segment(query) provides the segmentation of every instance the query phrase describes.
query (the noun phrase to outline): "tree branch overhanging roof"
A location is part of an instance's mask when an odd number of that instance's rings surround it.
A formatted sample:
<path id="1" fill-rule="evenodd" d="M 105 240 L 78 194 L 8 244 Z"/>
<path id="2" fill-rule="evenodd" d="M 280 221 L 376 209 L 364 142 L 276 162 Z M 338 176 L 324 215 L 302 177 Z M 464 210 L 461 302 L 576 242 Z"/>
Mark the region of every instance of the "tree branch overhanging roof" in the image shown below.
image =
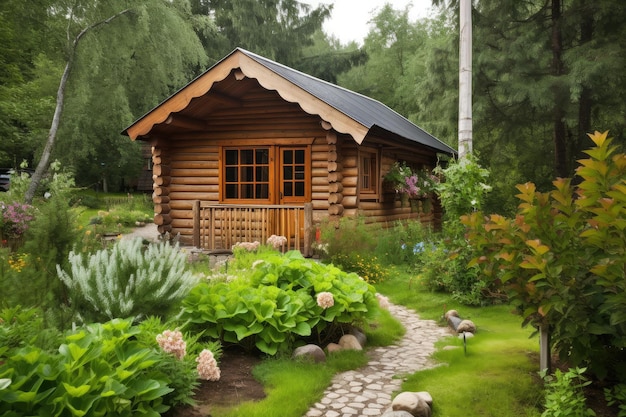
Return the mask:
<path id="1" fill-rule="evenodd" d="M 132 124 L 122 132 L 133 140 L 148 135 L 154 126 L 164 122 L 174 113 L 182 112 L 194 98 L 203 96 L 211 91 L 213 84 L 223 80 L 234 70 L 240 70 L 246 77 L 255 79 L 266 89 L 275 91 L 286 101 L 296 103 L 307 113 L 318 115 L 338 132 L 352 136 L 360 145 L 371 130 L 385 131 L 443 153 L 456 154 L 455 150 L 380 102 L 360 94 L 316 78 L 240 48 L 237 48 L 219 62 L 189 83 Z"/>

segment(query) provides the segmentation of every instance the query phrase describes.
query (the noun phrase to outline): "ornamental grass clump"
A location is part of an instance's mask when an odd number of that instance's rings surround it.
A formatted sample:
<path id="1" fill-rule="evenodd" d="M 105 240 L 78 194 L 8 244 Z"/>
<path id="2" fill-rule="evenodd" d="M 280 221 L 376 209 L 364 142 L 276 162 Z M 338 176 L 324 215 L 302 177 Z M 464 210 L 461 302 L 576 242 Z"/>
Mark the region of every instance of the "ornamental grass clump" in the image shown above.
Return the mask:
<path id="1" fill-rule="evenodd" d="M 57 272 L 59 277 L 69 290 L 71 304 L 85 320 L 102 321 L 118 317 L 122 318 L 131 317 L 136 318 L 149 315 L 162 316 L 167 314 L 178 302 L 184 298 L 197 281 L 187 269 L 186 257 L 177 246 L 171 246 L 167 243 L 151 244 L 146 247 L 142 245 L 141 239 L 123 239 L 118 241 L 110 248 L 104 249 L 88 256 L 72 251 L 69 256 L 71 269 L 68 273 L 57 266 Z"/>

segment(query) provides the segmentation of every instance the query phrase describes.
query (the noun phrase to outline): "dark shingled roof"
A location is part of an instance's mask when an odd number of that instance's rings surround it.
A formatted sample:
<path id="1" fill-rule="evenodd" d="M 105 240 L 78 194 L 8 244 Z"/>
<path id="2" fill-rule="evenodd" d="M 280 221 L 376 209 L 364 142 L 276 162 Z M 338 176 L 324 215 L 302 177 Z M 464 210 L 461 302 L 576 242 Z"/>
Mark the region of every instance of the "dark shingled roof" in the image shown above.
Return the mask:
<path id="1" fill-rule="evenodd" d="M 371 130 L 377 128 L 384 130 L 447 154 L 454 154 L 457 152 L 446 144 L 411 122 L 407 119 L 380 102 L 360 94 L 311 76 L 248 51 L 241 48 L 236 48 L 242 53 L 287 80 Z"/>

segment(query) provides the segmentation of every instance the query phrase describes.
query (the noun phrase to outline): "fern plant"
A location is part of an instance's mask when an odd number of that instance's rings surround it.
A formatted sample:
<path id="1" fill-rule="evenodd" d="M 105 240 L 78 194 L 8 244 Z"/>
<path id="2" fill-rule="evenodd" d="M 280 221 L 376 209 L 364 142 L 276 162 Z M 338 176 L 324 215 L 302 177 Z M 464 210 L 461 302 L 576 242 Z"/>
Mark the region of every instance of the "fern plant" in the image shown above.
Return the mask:
<path id="1" fill-rule="evenodd" d="M 160 316 L 167 314 L 176 303 L 184 298 L 197 281 L 186 267 L 186 257 L 177 246 L 172 246 L 166 243 L 151 244 L 144 248 L 141 239 L 123 239 L 116 242 L 112 247 L 97 251 L 93 254 L 86 256 L 81 253 L 72 251 L 69 256 L 71 271 L 67 272 L 57 265 L 57 272 L 60 279 L 68 288 L 72 305 L 86 320 L 103 321 L 115 318 L 138 317 L 151 315 Z"/>

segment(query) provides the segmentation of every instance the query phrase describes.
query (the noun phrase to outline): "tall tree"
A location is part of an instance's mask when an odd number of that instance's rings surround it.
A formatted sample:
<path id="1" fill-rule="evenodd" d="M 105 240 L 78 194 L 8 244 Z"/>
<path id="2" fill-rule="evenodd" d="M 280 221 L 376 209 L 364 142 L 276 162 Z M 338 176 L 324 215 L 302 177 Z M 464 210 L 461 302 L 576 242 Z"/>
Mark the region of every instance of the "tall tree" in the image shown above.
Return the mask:
<path id="1" fill-rule="evenodd" d="M 61 0 L 54 10 L 58 15 L 65 17 L 67 34 L 70 43 L 67 47 L 66 68 L 58 88 L 56 110 L 45 147 L 26 198 L 32 199 L 39 181 L 44 174 L 51 157 L 55 155 L 64 163 L 73 167 L 82 181 L 96 181 L 102 177 L 104 169 L 120 172 L 130 172 L 133 165 L 139 168 L 138 150 L 120 136 L 119 131 L 136 117 L 149 109 L 185 82 L 206 65 L 206 56 L 195 32 L 198 22 L 188 18 L 191 9 L 187 1 L 164 2 L 159 0 L 145 0 L 134 3 L 132 9 L 125 9 L 126 1 L 111 0 L 106 2 L 73 2 L 71 8 L 64 8 Z M 54 151 L 58 131 L 60 139 L 58 149 Z"/>
<path id="2" fill-rule="evenodd" d="M 295 66 L 302 56 L 302 49 L 313 44 L 312 36 L 322 28 L 322 23 L 330 16 L 331 6 L 321 5 L 315 8 L 296 0 L 196 0 L 214 15 L 219 32 L 222 36 L 220 48 L 220 57 L 238 46 L 275 60 L 288 66 Z"/>

